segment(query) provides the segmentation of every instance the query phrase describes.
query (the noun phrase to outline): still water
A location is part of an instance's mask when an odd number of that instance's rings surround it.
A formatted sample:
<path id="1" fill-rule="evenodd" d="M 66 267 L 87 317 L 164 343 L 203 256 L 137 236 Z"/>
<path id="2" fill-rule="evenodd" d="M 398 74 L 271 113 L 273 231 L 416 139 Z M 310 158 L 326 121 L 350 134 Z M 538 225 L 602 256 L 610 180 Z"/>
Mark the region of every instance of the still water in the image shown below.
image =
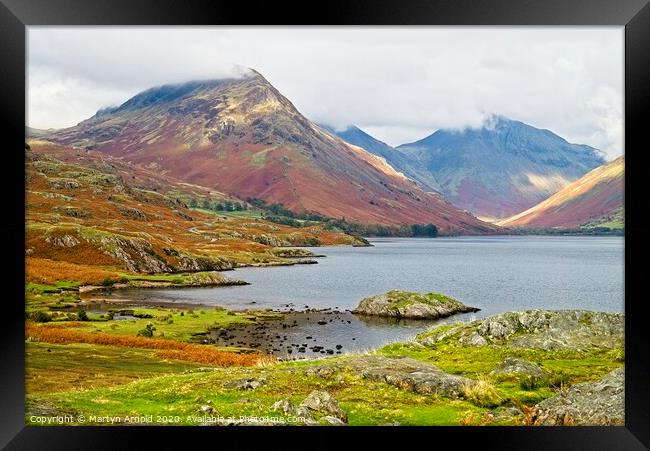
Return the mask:
<path id="1" fill-rule="evenodd" d="M 226 274 L 252 283 L 246 286 L 160 290 L 132 290 L 116 292 L 113 296 L 148 302 L 196 303 L 221 306 L 231 309 L 257 309 L 296 310 L 333 308 L 343 312 L 353 309 L 363 297 L 395 289 L 444 293 L 482 310 L 477 313 L 455 316 L 451 320 L 478 318 L 507 311 L 538 308 L 551 309 L 583 309 L 618 312 L 624 311 L 624 237 L 513 237 L 468 237 L 425 239 L 372 239 L 373 247 L 324 247 L 313 250 L 326 256 L 318 259 L 319 264 L 264 268 L 242 268 Z M 300 328 L 293 332 L 299 335 L 316 336 L 334 350 L 337 343 L 346 351 L 372 348 L 390 341 L 407 339 L 433 323 L 412 323 L 368 322 L 347 314 L 336 329 L 331 322 L 320 328 L 310 325 L 306 333 Z"/>

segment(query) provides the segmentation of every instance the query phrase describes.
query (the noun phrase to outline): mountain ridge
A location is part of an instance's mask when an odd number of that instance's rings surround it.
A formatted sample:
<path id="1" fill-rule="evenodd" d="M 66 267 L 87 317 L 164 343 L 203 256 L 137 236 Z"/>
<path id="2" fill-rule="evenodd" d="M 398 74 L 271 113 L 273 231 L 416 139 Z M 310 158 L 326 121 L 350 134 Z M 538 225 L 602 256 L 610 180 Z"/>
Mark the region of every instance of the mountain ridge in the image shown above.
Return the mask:
<path id="1" fill-rule="evenodd" d="M 547 227 L 568 228 L 584 226 L 590 224 L 596 226 L 600 223 L 605 223 L 609 217 L 622 217 L 624 190 L 624 155 L 593 170 L 547 199 L 531 208 L 497 223 L 507 227 Z"/>
<path id="2" fill-rule="evenodd" d="M 479 216 L 496 217 L 510 216 L 534 205 L 604 162 L 602 152 L 585 145 L 572 144 L 549 130 L 536 128 L 522 122 L 509 119 L 502 116 L 493 116 L 480 128 L 457 130 L 439 130 L 418 141 L 400 145 L 395 149 L 426 168 L 440 185 L 441 192 L 453 203 Z"/>
<path id="3" fill-rule="evenodd" d="M 281 203 L 292 210 L 319 213 L 326 216 L 359 222 L 392 225 L 433 223 L 444 234 L 494 233 L 498 229 L 455 207 L 441 196 L 425 192 L 384 160 L 361 148 L 347 143 L 305 118 L 290 101 L 256 71 L 247 76 L 235 79 L 190 82 L 178 85 L 166 85 L 143 91 L 117 107 L 106 110 L 72 127 L 56 131 L 45 138 L 57 143 L 101 151 L 193 183 L 230 193 L 240 198 L 255 197 L 271 203 Z"/>

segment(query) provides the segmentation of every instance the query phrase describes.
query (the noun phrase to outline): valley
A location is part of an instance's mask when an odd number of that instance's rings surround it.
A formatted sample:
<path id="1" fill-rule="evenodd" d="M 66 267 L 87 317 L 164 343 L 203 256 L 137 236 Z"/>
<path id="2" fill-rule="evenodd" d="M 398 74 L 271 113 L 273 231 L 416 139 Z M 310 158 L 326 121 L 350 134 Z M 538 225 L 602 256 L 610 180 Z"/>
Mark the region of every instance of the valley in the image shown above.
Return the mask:
<path id="1" fill-rule="evenodd" d="M 541 235 L 624 233 L 623 157 L 607 164 L 597 149 L 570 143 L 551 132 L 495 115 L 481 129 L 439 130 L 418 142 L 392 147 L 353 126 L 341 131 L 310 121 L 260 73 L 251 69 L 242 76 L 152 87 L 69 128 L 44 130 L 26 128 L 25 157 L 26 206 L 25 279 L 26 423 L 37 425 L 51 415 L 74 419 L 66 424 L 166 423 L 188 425 L 262 424 L 327 425 L 460 425 L 623 424 L 622 387 L 624 361 L 621 264 L 624 241 L 618 236 L 573 237 Z"/>

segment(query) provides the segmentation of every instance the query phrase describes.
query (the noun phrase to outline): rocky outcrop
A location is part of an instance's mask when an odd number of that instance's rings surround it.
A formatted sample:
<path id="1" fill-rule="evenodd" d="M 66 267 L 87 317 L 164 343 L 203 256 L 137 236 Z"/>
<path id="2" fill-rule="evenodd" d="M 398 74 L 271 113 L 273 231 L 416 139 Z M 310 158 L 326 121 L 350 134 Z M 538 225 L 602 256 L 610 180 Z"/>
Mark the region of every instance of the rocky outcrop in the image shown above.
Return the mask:
<path id="1" fill-rule="evenodd" d="M 474 312 L 480 309 L 467 306 L 459 301 L 444 295 L 435 293 L 420 293 L 404 291 L 392 290 L 384 294 L 365 298 L 361 301 L 353 313 L 357 314 L 389 317 L 419 319 L 434 319 L 446 317 L 459 313 Z"/>
<path id="2" fill-rule="evenodd" d="M 296 407 L 289 399 L 281 399 L 273 404 L 272 410 L 294 418 L 307 425 L 345 425 L 348 420 L 347 413 L 341 409 L 337 401 L 329 392 L 321 390 L 314 390 Z"/>
<path id="3" fill-rule="evenodd" d="M 90 213 L 86 210 L 78 207 L 68 206 L 57 206 L 53 208 L 54 213 L 59 213 L 70 217 L 77 218 L 86 218 L 90 216 Z"/>
<path id="4" fill-rule="evenodd" d="M 472 322 L 468 324 L 444 325 L 419 335 L 416 341 L 426 345 L 431 345 L 453 336 L 461 344 L 472 346 L 482 346 L 490 344 L 497 344 L 517 348 L 550 349 L 569 349 L 578 350 L 594 347 L 612 348 L 622 347 L 624 336 L 624 317 L 623 313 L 597 312 L 582 310 L 530 310 L 518 312 L 508 312 Z"/>
<path id="5" fill-rule="evenodd" d="M 347 363 L 354 371 L 358 373 L 365 379 L 378 382 L 383 382 L 421 394 L 433 394 L 453 398 L 462 397 L 466 389 L 477 383 L 471 379 L 446 373 L 437 367 L 421 361 L 406 357 L 365 356 L 352 359 Z"/>
<path id="6" fill-rule="evenodd" d="M 182 271 L 214 271 L 229 270 L 233 269 L 233 265 L 230 261 L 217 257 L 208 258 L 206 257 L 199 257 L 184 255 L 179 258 L 176 268 Z"/>
<path id="7" fill-rule="evenodd" d="M 278 257 L 287 258 L 294 258 L 317 257 L 324 257 L 324 255 L 319 255 L 315 254 L 308 249 L 298 248 L 275 248 L 268 251 L 273 255 Z"/>
<path id="8" fill-rule="evenodd" d="M 526 377 L 535 380 L 540 379 L 547 375 L 543 368 L 536 364 L 520 359 L 508 357 L 490 373 L 492 375 L 498 378 L 519 377 Z"/>
<path id="9" fill-rule="evenodd" d="M 250 284 L 242 280 L 227 277 L 218 272 L 199 272 L 185 275 L 181 281 L 160 281 L 131 279 L 128 283 L 116 283 L 110 287 L 86 285 L 78 288 L 79 293 L 86 294 L 99 291 L 103 291 L 127 288 L 156 288 L 154 289 L 171 287 L 176 288 L 191 287 L 224 286 L 246 285 Z"/>
<path id="10" fill-rule="evenodd" d="M 119 205 L 118 204 L 117 208 L 121 215 L 129 219 L 139 220 L 146 221 L 147 219 L 146 215 L 141 211 L 135 208 Z"/>
<path id="11" fill-rule="evenodd" d="M 53 236 L 49 236 L 44 240 L 51 244 L 62 247 L 73 247 L 81 243 L 75 236 L 69 235 L 63 235 L 59 236 L 55 235 Z"/>
<path id="12" fill-rule="evenodd" d="M 104 252 L 122 263 L 127 270 L 134 272 L 141 272 L 154 273 L 171 272 L 174 270 L 161 257 L 157 255 L 150 242 L 142 238 L 128 238 L 115 235 L 104 235 L 99 237 L 98 241 Z"/>
<path id="13" fill-rule="evenodd" d="M 535 406 L 531 424 L 540 425 L 625 425 L 624 388 L 625 373 L 624 368 L 618 368 L 610 373 L 600 381 L 575 384 L 565 393 L 546 399 Z"/>
<path id="14" fill-rule="evenodd" d="M 284 247 L 291 246 L 291 243 L 285 240 L 279 239 L 278 237 L 270 235 L 263 234 L 261 235 L 253 235 L 250 237 L 252 241 L 258 242 L 258 243 L 270 246 L 277 247 Z"/>
<path id="15" fill-rule="evenodd" d="M 343 422 L 347 422 L 347 416 L 346 412 L 342 410 L 334 397 L 326 391 L 318 390 L 314 390 L 303 400 L 300 406 L 321 414 L 327 414 L 324 416 L 331 416 L 336 418 Z"/>

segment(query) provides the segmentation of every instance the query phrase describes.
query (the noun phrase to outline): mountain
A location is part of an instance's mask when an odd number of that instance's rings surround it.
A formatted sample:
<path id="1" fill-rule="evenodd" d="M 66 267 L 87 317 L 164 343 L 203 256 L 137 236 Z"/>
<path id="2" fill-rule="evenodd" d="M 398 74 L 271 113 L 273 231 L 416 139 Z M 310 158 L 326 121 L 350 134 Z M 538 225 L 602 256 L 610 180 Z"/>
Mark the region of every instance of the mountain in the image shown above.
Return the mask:
<path id="1" fill-rule="evenodd" d="M 542 202 L 523 212 L 499 222 L 498 224 L 507 227 L 554 227 L 559 228 L 592 227 L 601 226 L 615 228 L 623 224 L 624 174 L 624 157 L 622 156 L 591 171 Z"/>
<path id="2" fill-rule="evenodd" d="M 25 137 L 28 138 L 37 138 L 49 135 L 53 132 L 53 129 L 46 130 L 34 128 L 26 126 L 25 129 Z"/>
<path id="3" fill-rule="evenodd" d="M 580 177 L 590 170 L 604 163 L 604 159 L 598 150 L 585 145 L 571 144 L 550 131 L 535 128 L 526 124 L 495 115 L 479 129 L 451 130 L 440 130 L 417 142 L 402 145 L 396 148 L 422 168 L 426 168 L 437 182 L 443 195 L 456 205 L 470 211 L 479 217 L 504 218 L 531 207 Z"/>
<path id="4" fill-rule="evenodd" d="M 329 132 L 336 135 L 348 143 L 355 145 L 385 159 L 394 168 L 418 183 L 420 187 L 427 191 L 440 191 L 440 187 L 430 172 L 418 165 L 417 162 L 385 143 L 377 139 L 355 126 L 350 126 L 343 130 L 339 131 L 332 127 L 320 125 Z"/>
<path id="5" fill-rule="evenodd" d="M 72 127 L 48 135 L 47 139 L 62 144 L 98 150 L 188 182 L 230 193 L 242 199 L 253 197 L 262 199 L 269 203 L 279 203 L 296 212 L 316 212 L 326 216 L 355 222 L 392 225 L 433 223 L 442 234 L 469 234 L 494 232 L 496 228 L 455 207 L 439 195 L 425 192 L 380 158 L 329 133 L 303 116 L 294 105 L 257 72 L 252 71 L 249 75 L 238 78 L 192 82 L 149 89 L 133 97 L 120 106 L 99 111 L 95 116 Z"/>

